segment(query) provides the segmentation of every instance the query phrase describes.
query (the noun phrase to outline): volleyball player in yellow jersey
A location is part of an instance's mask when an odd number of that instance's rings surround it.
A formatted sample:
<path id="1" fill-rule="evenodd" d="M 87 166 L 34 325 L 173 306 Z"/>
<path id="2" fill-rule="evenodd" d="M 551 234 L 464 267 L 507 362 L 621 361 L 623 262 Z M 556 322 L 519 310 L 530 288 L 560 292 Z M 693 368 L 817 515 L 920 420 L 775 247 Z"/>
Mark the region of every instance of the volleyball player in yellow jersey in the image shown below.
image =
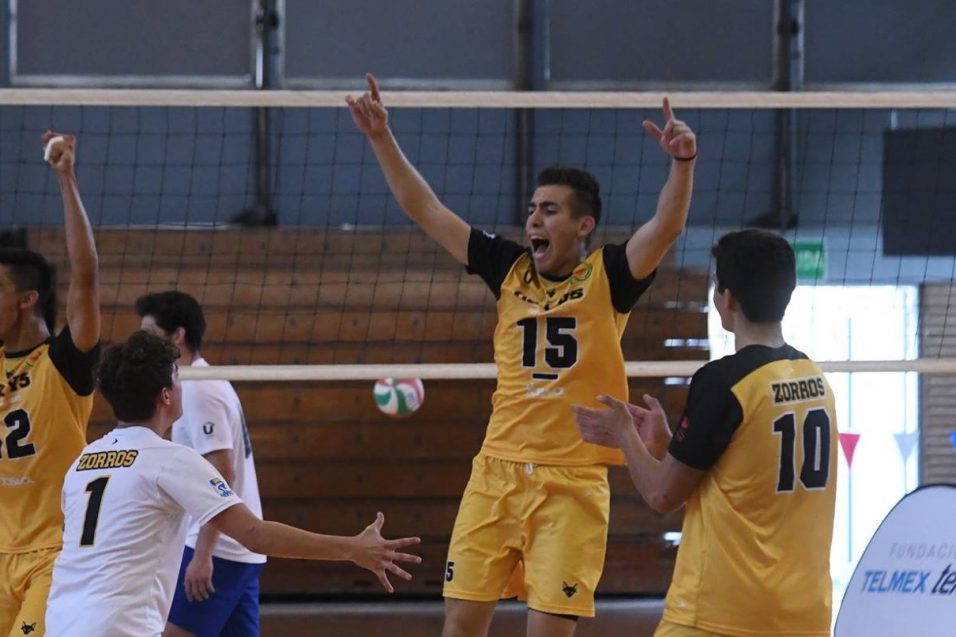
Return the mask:
<path id="1" fill-rule="evenodd" d="M 504 595 L 511 576 L 517 572 L 529 606 L 528 635 L 553 637 L 574 634 L 576 617 L 594 614 L 593 594 L 603 568 L 610 498 L 605 465 L 624 461 L 618 453 L 582 442 L 569 407 L 576 402 L 594 403 L 594 396 L 605 388 L 624 399 L 627 385 L 620 340 L 630 309 L 650 283 L 660 261 L 684 228 L 691 197 L 696 137 L 686 124 L 675 118 L 665 98 L 663 130 L 648 121 L 643 125 L 673 160 L 654 215 L 624 245 L 607 245 L 587 255 L 587 241 L 601 214 L 598 184 L 592 175 L 577 169 L 544 170 L 529 204 L 525 230 L 531 249 L 472 228 L 442 203 L 402 153 L 387 124 L 388 117 L 373 76 L 368 76 L 369 90 L 359 100 L 347 99 L 354 122 L 370 141 L 390 188 L 406 214 L 472 273 L 481 275 L 497 298 L 498 322 L 494 338 L 498 378 L 491 420 L 462 500 L 451 541 L 445 577 L 446 615 L 443 636 L 485 636 L 498 599 Z"/>
<path id="2" fill-rule="evenodd" d="M 672 438 L 659 403 L 645 395 L 649 409 L 626 405 L 615 398 L 600 397 L 611 409 L 574 408 L 585 440 L 624 449 L 633 482 L 652 508 L 662 513 L 686 504 L 683 535 L 658 637 L 824 637 L 830 635 L 832 590 L 829 568 L 837 476 L 837 425 L 833 394 L 819 366 L 784 341 L 780 324 L 796 282 L 794 252 L 780 236 L 757 230 L 745 230 L 724 235 L 713 249 L 716 263 L 714 302 L 725 329 L 734 333 L 736 353 L 705 365 L 693 377 L 684 414 Z"/>
<path id="3" fill-rule="evenodd" d="M 0 637 L 27 635 L 41 637 L 45 633 L 44 618 L 54 559 L 61 548 L 63 520 L 60 495 L 66 471 L 86 444 L 86 427 L 92 407 L 93 367 L 97 358 L 100 327 L 97 258 L 92 231 L 80 197 L 74 172 L 75 137 L 47 132 L 41 140 L 50 151 L 47 160 L 55 172 L 64 207 L 64 225 L 70 269 L 66 313 L 67 325 L 57 334 L 53 335 L 56 310 L 53 269 L 42 256 L 29 250 L 0 249 L 0 352 L 6 382 L 0 385 L 0 586 Z"/>

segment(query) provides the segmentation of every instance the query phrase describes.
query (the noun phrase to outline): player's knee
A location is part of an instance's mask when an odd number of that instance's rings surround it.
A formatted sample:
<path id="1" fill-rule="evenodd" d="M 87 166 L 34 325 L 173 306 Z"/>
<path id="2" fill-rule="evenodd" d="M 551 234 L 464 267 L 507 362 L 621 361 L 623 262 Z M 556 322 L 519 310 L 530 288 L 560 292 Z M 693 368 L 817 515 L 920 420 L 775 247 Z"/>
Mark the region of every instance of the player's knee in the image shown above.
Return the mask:
<path id="1" fill-rule="evenodd" d="M 445 620 L 442 632 L 442 637 L 486 637 L 494 610 L 495 602 L 488 603 L 446 599 L 445 612 Z"/>
<path id="2" fill-rule="evenodd" d="M 533 637 L 570 637 L 574 635 L 579 617 L 575 615 L 556 613 L 529 609 L 528 636 Z"/>

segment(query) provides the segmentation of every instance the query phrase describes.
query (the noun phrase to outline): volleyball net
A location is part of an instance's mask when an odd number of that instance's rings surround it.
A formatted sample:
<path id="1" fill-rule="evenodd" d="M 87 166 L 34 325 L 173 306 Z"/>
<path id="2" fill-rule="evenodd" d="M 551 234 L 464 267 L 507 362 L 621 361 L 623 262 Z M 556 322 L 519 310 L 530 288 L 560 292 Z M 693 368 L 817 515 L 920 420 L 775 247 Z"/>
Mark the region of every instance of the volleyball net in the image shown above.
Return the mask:
<path id="1" fill-rule="evenodd" d="M 490 341 L 494 323 L 492 296 L 407 221 L 389 192 L 365 138 L 352 126 L 341 92 L 110 91 L 14 90 L 0 94 L 0 176 L 4 184 L 0 224 L 26 231 L 30 245 L 63 264 L 59 196 L 39 150 L 39 135 L 48 128 L 73 132 L 79 137 L 78 176 L 99 243 L 107 340 L 132 329 L 131 304 L 143 292 L 174 287 L 195 295 L 209 313 L 209 357 L 226 366 L 297 366 L 268 370 L 268 377 L 292 379 L 377 378 L 383 365 L 402 365 L 390 371 L 418 377 L 493 377 Z M 689 226 L 663 266 L 657 283 L 632 317 L 624 345 L 632 376 L 688 375 L 710 350 L 706 319 L 710 246 L 723 232 L 752 225 L 778 228 L 796 247 L 802 286 L 912 286 L 919 289 L 912 342 L 896 357 L 847 354 L 833 359 L 832 370 L 911 369 L 936 372 L 956 367 L 947 344 L 956 248 L 952 224 L 954 193 L 948 177 L 956 159 L 951 93 L 850 94 L 678 93 L 671 96 L 678 116 L 695 128 L 701 144 Z M 393 129 L 404 150 L 446 204 L 475 226 L 522 239 L 525 203 L 540 168 L 555 164 L 581 166 L 593 172 L 601 182 L 605 211 L 594 242 L 622 241 L 652 215 L 669 162 L 640 126 L 644 118 L 661 121 L 660 95 L 619 93 L 406 93 L 385 94 Z M 235 368 L 209 372 L 235 379 L 258 379 L 264 370 Z M 803 303 L 823 303 L 818 293 Z"/>
<path id="2" fill-rule="evenodd" d="M 440 590 L 445 547 L 471 457 L 479 447 L 495 378 L 492 339 L 496 320 L 494 298 L 482 283 L 409 223 L 389 193 L 372 151 L 350 120 L 342 92 L 283 92 L 0 90 L 0 241 L 35 248 L 57 264 L 64 291 L 66 260 L 59 193 L 38 139 L 47 128 L 78 135 L 78 182 L 97 237 L 105 341 L 121 340 L 140 325 L 132 305 L 141 294 L 177 288 L 198 298 L 209 322 L 202 352 L 213 365 L 204 374 L 237 381 L 254 447 L 268 517 L 334 533 L 351 533 L 384 509 L 393 534 L 423 534 L 427 568 L 407 591 L 428 595 Z M 708 359 L 733 349 L 709 310 L 711 246 L 725 232 L 755 225 L 774 228 L 795 245 L 800 282 L 784 322 L 788 341 L 825 365 L 840 401 L 841 455 L 854 472 L 840 487 L 835 553 L 848 556 L 833 568 L 838 581 L 884 513 L 880 498 L 889 506 L 918 482 L 955 480 L 956 352 L 956 195 L 951 177 L 956 167 L 956 93 L 671 93 L 673 108 L 699 135 L 699 152 L 689 226 L 662 263 L 655 282 L 632 313 L 622 342 L 634 401 L 651 392 L 674 417 L 682 410 L 689 376 Z M 601 182 L 604 212 L 592 245 L 625 240 L 653 214 L 669 161 L 642 129 L 643 118 L 661 122 L 660 93 L 384 93 L 392 127 L 404 151 L 447 205 L 476 227 L 522 240 L 525 210 L 538 170 L 554 164 L 581 166 Z M 671 573 L 663 534 L 679 528 L 679 518 L 652 516 L 620 472 L 612 472 L 615 498 L 603 592 L 663 594 Z M 262 588 L 270 595 L 372 591 L 348 568 L 317 573 L 292 561 L 273 567 Z M 411 420 L 387 420 L 375 408 L 370 380 L 388 376 L 425 378 L 425 405 Z M 110 426 L 111 414 L 98 402 L 93 431 Z M 183 378 L 200 378 L 199 370 L 185 369 Z"/>

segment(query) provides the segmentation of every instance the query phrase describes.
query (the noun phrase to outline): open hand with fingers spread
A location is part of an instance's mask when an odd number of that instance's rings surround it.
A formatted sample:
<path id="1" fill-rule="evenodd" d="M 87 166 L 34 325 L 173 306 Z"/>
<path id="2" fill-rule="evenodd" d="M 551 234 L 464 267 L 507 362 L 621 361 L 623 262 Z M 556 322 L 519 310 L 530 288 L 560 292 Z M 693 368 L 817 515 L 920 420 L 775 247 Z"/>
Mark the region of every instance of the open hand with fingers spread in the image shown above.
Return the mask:
<path id="1" fill-rule="evenodd" d="M 656 139 L 664 151 L 674 159 L 680 161 L 693 161 L 697 155 L 697 144 L 696 135 L 685 122 L 676 118 L 668 98 L 664 97 L 663 102 L 664 128 L 660 128 L 650 120 L 644 120 L 643 125 L 645 131 Z"/>
<path id="2" fill-rule="evenodd" d="M 395 591 L 387 576 L 391 573 L 405 580 L 409 580 L 413 577 L 395 563 L 397 562 L 407 562 L 415 564 L 421 563 L 421 557 L 399 551 L 399 549 L 421 543 L 420 537 L 408 537 L 392 540 L 388 540 L 382 537 L 381 530 L 384 523 L 384 515 L 379 511 L 375 521 L 355 537 L 356 542 L 355 553 L 350 559 L 357 565 L 374 573 L 378 578 L 383 587 L 390 593 Z"/>
<path id="3" fill-rule="evenodd" d="M 366 80 L 368 84 L 368 90 L 356 101 L 350 94 L 346 99 L 353 121 L 361 132 L 370 137 L 375 137 L 384 133 L 387 128 L 388 118 L 388 113 L 382 103 L 377 81 L 373 74 L 366 74 Z"/>
<path id="4" fill-rule="evenodd" d="M 44 161 L 51 165 L 55 170 L 65 176 L 72 176 L 74 171 L 76 140 L 75 136 L 55 132 L 48 130 L 41 137 Z"/>

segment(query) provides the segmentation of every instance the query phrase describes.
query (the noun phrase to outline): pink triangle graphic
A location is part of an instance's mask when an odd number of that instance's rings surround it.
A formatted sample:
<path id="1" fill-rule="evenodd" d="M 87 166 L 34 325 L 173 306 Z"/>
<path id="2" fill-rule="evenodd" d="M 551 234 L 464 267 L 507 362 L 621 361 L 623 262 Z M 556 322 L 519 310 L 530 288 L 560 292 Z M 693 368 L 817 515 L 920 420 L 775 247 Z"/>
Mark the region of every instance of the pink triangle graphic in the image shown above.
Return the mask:
<path id="1" fill-rule="evenodd" d="M 917 442 L 917 432 L 909 432 L 907 433 L 898 433 L 894 434 L 894 437 L 898 446 L 901 456 L 904 462 L 909 458 Z"/>
<path id="2" fill-rule="evenodd" d="M 839 440 L 847 461 L 848 467 L 852 467 L 853 458 L 855 450 L 860 438 L 861 434 L 855 433 L 839 433 Z"/>

